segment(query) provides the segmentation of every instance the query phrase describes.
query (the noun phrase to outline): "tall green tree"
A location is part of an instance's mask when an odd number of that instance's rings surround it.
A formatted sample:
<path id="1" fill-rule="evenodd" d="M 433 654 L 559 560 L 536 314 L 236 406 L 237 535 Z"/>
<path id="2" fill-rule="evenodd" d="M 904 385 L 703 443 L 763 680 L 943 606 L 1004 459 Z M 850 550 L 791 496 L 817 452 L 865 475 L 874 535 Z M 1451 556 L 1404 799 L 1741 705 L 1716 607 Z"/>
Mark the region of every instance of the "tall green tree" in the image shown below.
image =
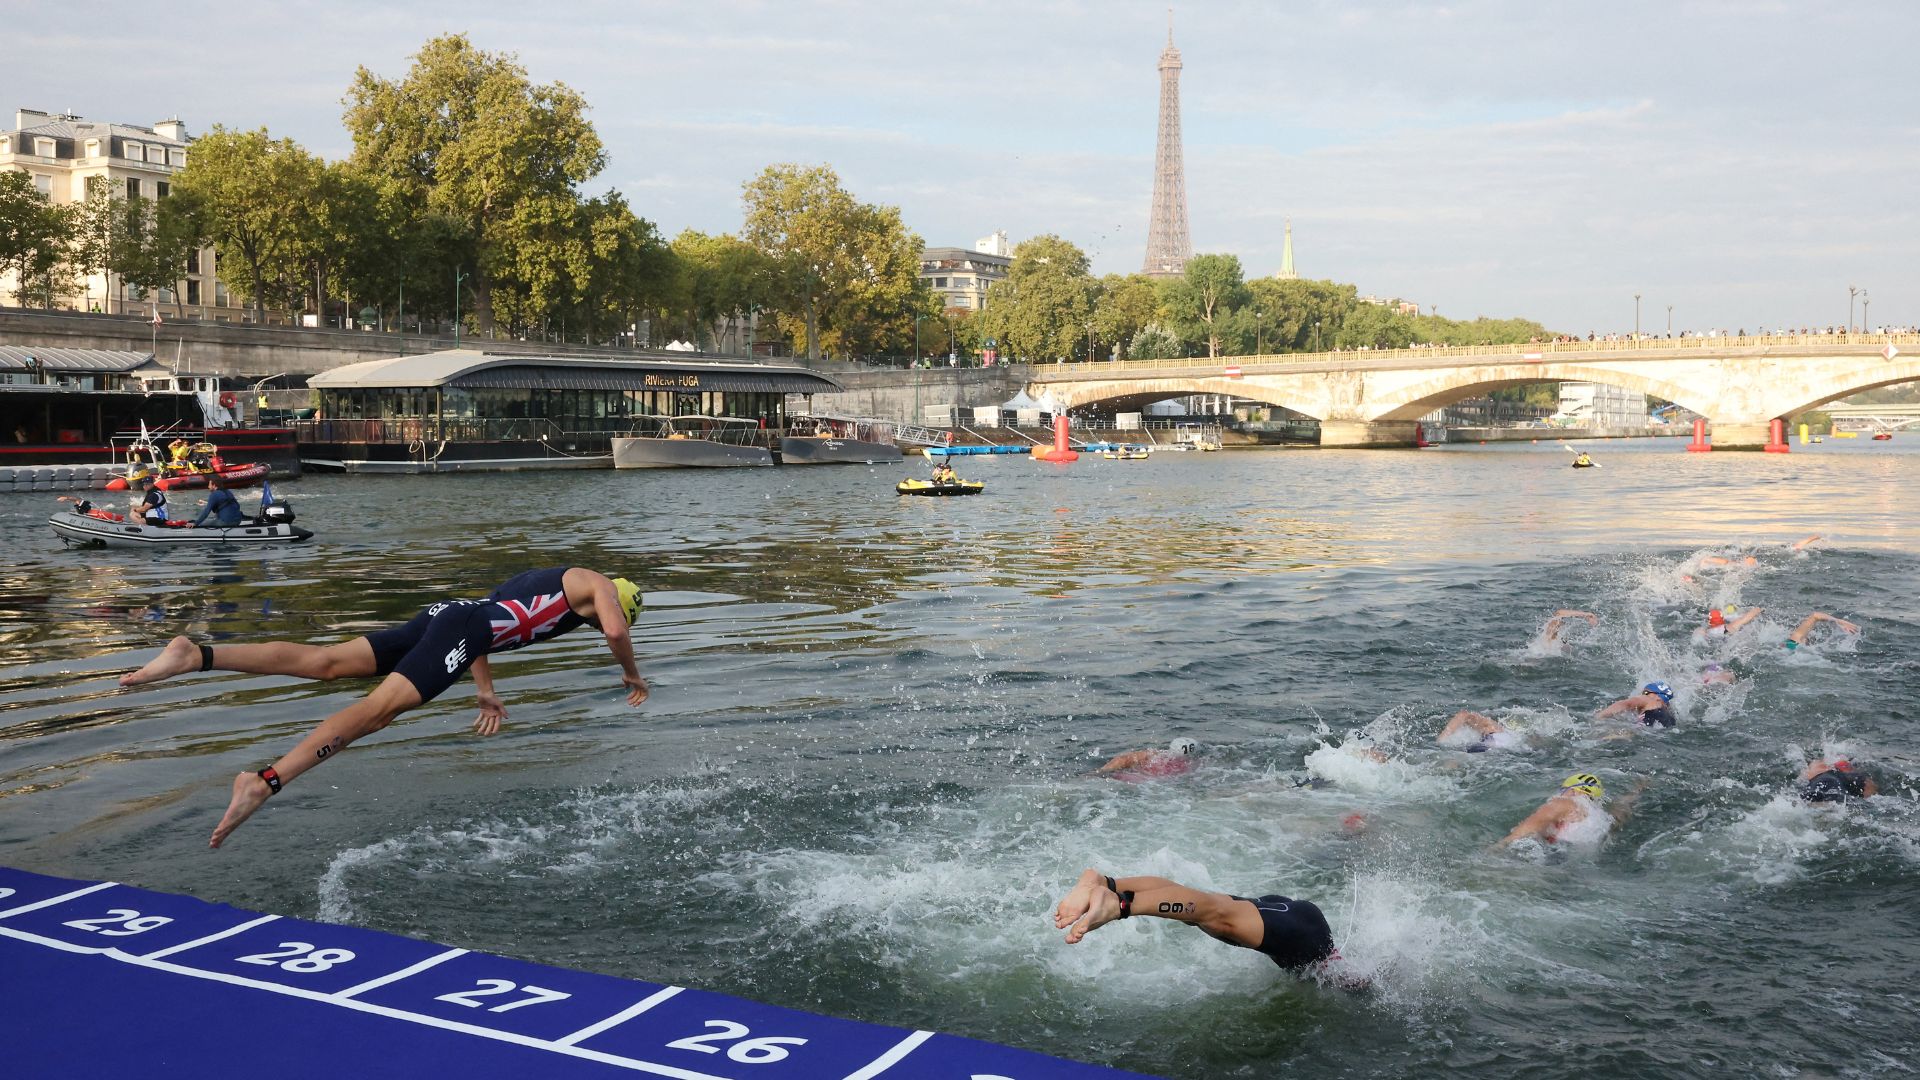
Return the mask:
<path id="1" fill-rule="evenodd" d="M 925 307 L 926 288 L 917 275 L 921 239 L 905 227 L 897 207 L 861 203 L 845 190 L 831 167 L 777 163 L 744 185 L 744 238 L 764 255 L 769 265 L 774 308 L 784 329 L 816 361 L 824 349 L 849 356 L 904 343 L 911 328 L 911 312 Z"/>
<path id="2" fill-rule="evenodd" d="M 582 207 L 582 222 L 586 230 L 589 262 L 588 285 L 580 300 L 580 317 L 589 343 L 608 335 L 616 337 L 638 322 L 644 313 L 658 310 L 671 295 L 677 268 L 676 253 L 663 240 L 655 226 L 632 211 L 618 191 L 589 201 Z"/>
<path id="3" fill-rule="evenodd" d="M 1095 297 L 1094 326 L 1098 341 L 1124 358 L 1137 355 L 1132 346 L 1133 339 L 1146 327 L 1162 316 L 1162 290 L 1155 280 L 1138 273 L 1126 275 L 1110 274 L 1100 279 Z"/>
<path id="4" fill-rule="evenodd" d="M 204 246 L 207 227 L 202 205 L 194 194 L 177 192 L 162 199 L 130 198 L 120 201 L 120 224 L 114 231 L 109 257 L 112 268 L 127 283 L 140 289 L 158 309 L 157 291 L 171 290 L 176 315 L 184 314 L 184 301 L 180 286 L 187 274 L 189 261 Z"/>
<path id="5" fill-rule="evenodd" d="M 278 306 L 299 295 L 305 277 L 301 247 L 305 203 L 326 166 L 290 139 L 274 140 L 264 128 L 253 131 L 233 131 L 217 126 L 196 140 L 186 168 L 177 175 L 171 198 L 188 196 L 199 206 L 216 249 L 223 278 L 235 292 L 252 303 L 255 322 L 263 322 L 269 300 Z"/>
<path id="6" fill-rule="evenodd" d="M 704 347 L 713 346 L 713 329 L 719 322 L 738 320 L 766 307 L 772 297 L 773 267 L 755 246 L 731 235 L 710 235 L 688 228 L 672 241 L 671 247 L 680 268 L 677 329 L 694 335 Z M 735 341 L 732 346 L 739 349 L 744 343 Z"/>
<path id="7" fill-rule="evenodd" d="M 1251 305 L 1262 314 L 1258 329 L 1261 347 L 1274 352 L 1310 351 L 1315 347 L 1316 323 L 1321 347 L 1332 346 L 1347 314 L 1359 306 L 1357 287 L 1325 280 L 1262 278 L 1248 283 Z"/>
<path id="8" fill-rule="evenodd" d="M 48 296 L 49 283 L 63 265 L 69 265 L 68 239 L 73 227 L 66 208 L 57 206 L 35 188 L 30 174 L 15 170 L 0 171 L 0 267 L 14 275 L 16 305 L 27 306 L 32 295 Z"/>
<path id="9" fill-rule="evenodd" d="M 1223 322 L 1228 314 L 1242 306 L 1249 298 L 1238 256 L 1227 254 L 1201 254 L 1187 260 L 1183 275 L 1167 293 L 1167 305 L 1176 322 L 1190 329 L 1197 329 L 1206 344 L 1209 358 L 1221 354 Z"/>
<path id="10" fill-rule="evenodd" d="M 513 56 L 477 50 L 464 35 L 446 35 L 426 42 L 405 78 L 391 81 L 360 67 L 347 93 L 345 121 L 355 144 L 354 161 L 370 174 L 393 183 L 414 199 L 420 208 L 458 226 L 474 257 L 471 285 L 477 328 L 488 335 L 494 330 L 493 292 L 497 279 L 513 278 L 527 297 L 550 299 L 570 277 L 576 287 L 587 272 L 584 246 L 570 243 L 551 249 L 557 236 L 571 235 L 579 200 L 576 187 L 599 173 L 606 163 L 601 141 L 588 119 L 585 99 L 564 83 L 536 84 Z"/>
<path id="11" fill-rule="evenodd" d="M 1047 234 L 1029 239 L 1016 246 L 1007 277 L 991 286 L 984 318 L 985 328 L 1007 355 L 1035 360 L 1067 360 L 1084 349 L 1093 322 L 1096 285 L 1089 272 L 1089 259 L 1079 247 L 1057 235 Z"/>

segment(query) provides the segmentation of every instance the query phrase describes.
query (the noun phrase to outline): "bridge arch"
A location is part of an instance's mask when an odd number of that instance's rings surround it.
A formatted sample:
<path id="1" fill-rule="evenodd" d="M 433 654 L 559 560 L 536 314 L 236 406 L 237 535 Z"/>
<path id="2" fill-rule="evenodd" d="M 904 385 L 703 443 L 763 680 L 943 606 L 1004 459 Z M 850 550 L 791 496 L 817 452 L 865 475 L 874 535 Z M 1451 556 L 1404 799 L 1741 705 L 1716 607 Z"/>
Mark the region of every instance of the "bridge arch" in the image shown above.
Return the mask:
<path id="1" fill-rule="evenodd" d="M 1920 356 L 1909 357 L 1902 355 L 1891 361 L 1868 364 L 1843 369 L 1800 389 L 1798 393 L 1790 397 L 1781 396 L 1769 403 L 1770 407 L 1779 406 L 1772 416 L 1789 417 L 1856 393 L 1907 382 L 1920 381 Z"/>
<path id="2" fill-rule="evenodd" d="M 1630 370 L 1560 364 L 1511 364 L 1449 371 L 1390 392 L 1369 403 L 1370 419 L 1376 422 L 1416 420 L 1434 411 L 1489 391 L 1539 383 L 1589 382 L 1613 386 L 1667 400 L 1701 414 L 1711 416 L 1714 402 L 1705 398 L 1699 390 Z"/>
<path id="3" fill-rule="evenodd" d="M 1192 395 L 1223 395 L 1283 408 L 1314 419 L 1324 419 L 1325 402 L 1312 396 L 1262 384 L 1256 377 L 1247 379 L 1172 377 L 1159 379 L 1085 383 L 1035 382 L 1028 385 L 1027 392 L 1032 396 L 1051 395 L 1056 402 L 1070 410 L 1096 406 L 1118 412 L 1144 411 L 1145 406 L 1156 402 Z"/>

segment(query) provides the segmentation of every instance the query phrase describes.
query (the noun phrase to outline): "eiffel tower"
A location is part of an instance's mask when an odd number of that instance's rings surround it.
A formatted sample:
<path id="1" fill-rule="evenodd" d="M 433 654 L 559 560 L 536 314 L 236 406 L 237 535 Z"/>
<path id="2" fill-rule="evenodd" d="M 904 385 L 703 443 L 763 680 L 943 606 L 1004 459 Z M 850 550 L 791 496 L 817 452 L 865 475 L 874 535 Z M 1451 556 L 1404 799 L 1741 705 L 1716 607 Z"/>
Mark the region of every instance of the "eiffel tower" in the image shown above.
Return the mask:
<path id="1" fill-rule="evenodd" d="M 1179 52 L 1173 43 L 1171 10 L 1169 20 L 1167 46 L 1159 58 L 1160 89 L 1155 178 L 1143 273 L 1151 277 L 1179 277 L 1191 253 L 1183 165 L 1178 82 L 1183 65 Z"/>

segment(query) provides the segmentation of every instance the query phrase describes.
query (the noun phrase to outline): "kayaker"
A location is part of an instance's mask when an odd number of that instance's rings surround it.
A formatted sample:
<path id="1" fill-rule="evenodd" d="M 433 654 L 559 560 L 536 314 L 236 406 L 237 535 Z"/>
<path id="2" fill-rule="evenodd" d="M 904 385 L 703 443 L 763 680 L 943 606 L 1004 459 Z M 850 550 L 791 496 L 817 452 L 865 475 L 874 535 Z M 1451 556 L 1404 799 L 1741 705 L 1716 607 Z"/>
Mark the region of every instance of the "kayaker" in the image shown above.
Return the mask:
<path id="1" fill-rule="evenodd" d="M 932 483 L 939 485 L 951 485 L 959 482 L 957 475 L 951 465 L 943 460 L 934 466 L 932 474 Z"/>
<path id="2" fill-rule="evenodd" d="M 457 599 L 431 604 L 406 623 L 333 645 L 276 642 L 211 646 L 176 636 L 155 659 L 119 680 L 123 687 L 155 682 L 188 672 L 217 670 L 296 676 L 320 680 L 384 676 L 371 694 L 326 718 L 290 751 L 266 768 L 237 774 L 228 809 L 209 840 L 216 848 L 279 788 L 362 737 L 382 729 L 402 713 L 434 699 L 472 669 L 480 711 L 472 729 L 483 737 L 496 733 L 507 714 L 493 687 L 488 655 L 552 638 L 583 625 L 597 626 L 620 667 L 628 705 L 639 707 L 650 692 L 636 668 L 628 628 L 640 604 L 640 588 L 630 580 L 610 578 L 583 567 L 556 567 L 525 572 L 506 581 L 484 599 Z"/>
<path id="3" fill-rule="evenodd" d="M 1591 467 L 1594 463 L 1586 452 L 1579 452 L 1573 463 L 1574 467 L 1581 468 Z"/>
<path id="4" fill-rule="evenodd" d="M 195 527 L 201 527 L 210 515 L 215 517 L 216 527 L 229 528 L 244 525 L 248 520 L 236 499 L 218 475 L 209 475 L 208 480 L 209 494 L 198 515 L 191 524 Z"/>

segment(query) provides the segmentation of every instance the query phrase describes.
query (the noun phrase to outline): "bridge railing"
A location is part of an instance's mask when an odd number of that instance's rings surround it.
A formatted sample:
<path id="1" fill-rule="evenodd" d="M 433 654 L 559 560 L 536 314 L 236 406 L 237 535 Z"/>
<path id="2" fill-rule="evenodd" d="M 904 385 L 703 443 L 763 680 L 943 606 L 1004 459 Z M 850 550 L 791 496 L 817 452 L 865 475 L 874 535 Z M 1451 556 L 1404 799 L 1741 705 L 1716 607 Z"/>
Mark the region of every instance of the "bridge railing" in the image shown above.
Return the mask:
<path id="1" fill-rule="evenodd" d="M 1709 354 L 1748 349 L 1816 346 L 1865 348 L 1876 351 L 1891 344 L 1905 353 L 1920 350 L 1920 332 L 1865 334 L 1779 334 L 1672 338 L 1643 336 L 1629 339 L 1489 345 L 1420 346 L 1402 349 L 1366 349 L 1323 352 L 1068 363 L 1035 363 L 1030 366 L 1032 380 L 1083 379 L 1107 375 L 1138 376 L 1160 371 L 1190 376 L 1197 369 L 1241 368 L 1241 372 L 1348 364 L 1360 361 L 1384 362 L 1461 357 L 1501 357 L 1519 361 L 1604 357 L 1621 359 L 1670 357 L 1677 352 Z"/>

